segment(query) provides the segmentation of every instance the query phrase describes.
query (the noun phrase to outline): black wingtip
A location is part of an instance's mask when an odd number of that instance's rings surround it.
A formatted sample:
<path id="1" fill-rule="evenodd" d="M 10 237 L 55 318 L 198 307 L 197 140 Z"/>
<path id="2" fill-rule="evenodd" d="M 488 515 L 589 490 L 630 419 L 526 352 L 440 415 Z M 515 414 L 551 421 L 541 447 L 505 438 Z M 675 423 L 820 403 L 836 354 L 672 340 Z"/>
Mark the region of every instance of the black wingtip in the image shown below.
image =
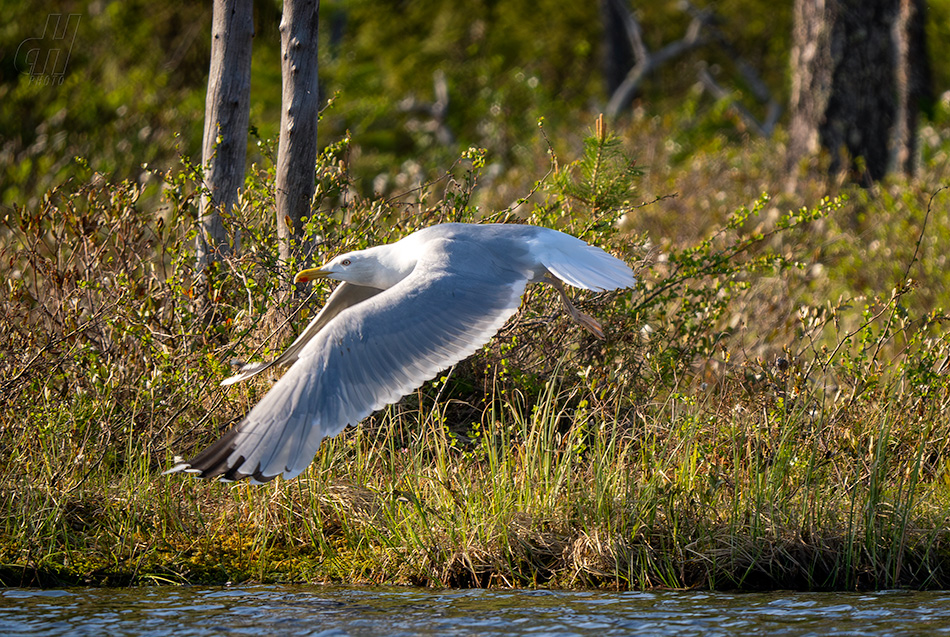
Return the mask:
<path id="1" fill-rule="evenodd" d="M 259 483 L 271 482 L 277 475 L 264 475 L 259 464 L 252 473 L 243 473 L 237 469 L 244 464 L 245 456 L 240 456 L 230 463 L 229 459 L 235 450 L 236 446 L 234 442 L 239 428 L 234 427 L 190 460 L 180 463 L 168 470 L 165 474 L 184 472 L 201 479 L 212 479 L 217 478 L 223 481 L 240 481 L 247 478 Z"/>

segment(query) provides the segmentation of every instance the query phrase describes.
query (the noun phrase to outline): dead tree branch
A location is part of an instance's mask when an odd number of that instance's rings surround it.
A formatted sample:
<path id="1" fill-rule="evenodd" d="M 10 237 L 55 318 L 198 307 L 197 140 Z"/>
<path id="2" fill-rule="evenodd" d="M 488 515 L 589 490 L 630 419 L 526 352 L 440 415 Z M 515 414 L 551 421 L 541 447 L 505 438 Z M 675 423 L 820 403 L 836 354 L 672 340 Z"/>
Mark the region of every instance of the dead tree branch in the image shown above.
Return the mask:
<path id="1" fill-rule="evenodd" d="M 714 11 L 707 9 L 699 9 L 687 0 L 682 1 L 680 7 L 692 17 L 684 37 L 664 46 L 655 52 L 651 52 L 643 41 L 642 28 L 624 0 L 606 0 L 615 14 L 622 16 L 621 20 L 637 61 L 620 85 L 613 93 L 606 108 L 606 114 L 614 120 L 629 108 L 645 78 L 663 65 L 688 52 L 706 45 L 714 45 L 720 48 L 733 62 L 744 84 L 759 103 L 766 105 L 766 117 L 761 122 L 742 104 L 733 99 L 732 108 L 750 129 L 763 136 L 770 136 L 782 112 L 781 106 L 772 96 L 771 92 L 754 67 L 741 57 L 719 26 Z M 699 81 L 717 100 L 732 99 L 732 93 L 721 86 L 709 71 L 706 65 L 699 70 Z"/>

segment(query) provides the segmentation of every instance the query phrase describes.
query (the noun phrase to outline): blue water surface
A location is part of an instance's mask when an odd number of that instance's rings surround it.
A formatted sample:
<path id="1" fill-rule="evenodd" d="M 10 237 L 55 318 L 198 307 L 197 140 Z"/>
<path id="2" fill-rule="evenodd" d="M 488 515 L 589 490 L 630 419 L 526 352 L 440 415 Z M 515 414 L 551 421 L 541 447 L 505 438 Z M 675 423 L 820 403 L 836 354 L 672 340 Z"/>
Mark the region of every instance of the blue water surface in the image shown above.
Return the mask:
<path id="1" fill-rule="evenodd" d="M 357 636 L 464 635 L 596 636 L 635 635 L 715 636 L 720 635 L 851 635 L 865 637 L 892 635 L 950 635 L 950 592 L 808 593 L 734 594 L 699 592 L 626 592 L 519 590 L 442 590 L 407 588 L 355 588 L 332 586 L 168 587 L 114 589 L 0 589 L 0 635 L 134 635 L 138 636 L 241 635 Z"/>

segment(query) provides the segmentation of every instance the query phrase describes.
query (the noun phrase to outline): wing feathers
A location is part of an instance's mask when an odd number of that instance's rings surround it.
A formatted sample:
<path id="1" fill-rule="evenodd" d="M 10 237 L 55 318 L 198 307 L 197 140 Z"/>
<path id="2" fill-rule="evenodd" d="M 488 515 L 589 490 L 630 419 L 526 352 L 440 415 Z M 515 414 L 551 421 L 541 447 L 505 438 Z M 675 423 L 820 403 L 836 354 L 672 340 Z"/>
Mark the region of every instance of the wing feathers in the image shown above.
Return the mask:
<path id="1" fill-rule="evenodd" d="M 324 307 L 292 344 L 277 358 L 269 362 L 257 362 L 245 364 L 236 375 L 230 377 L 221 382 L 221 386 L 227 386 L 247 379 L 275 365 L 286 365 L 295 362 L 301 349 L 333 318 L 346 309 L 378 294 L 381 290 L 371 287 L 356 285 L 351 283 L 341 282 L 336 288 L 328 299 Z"/>

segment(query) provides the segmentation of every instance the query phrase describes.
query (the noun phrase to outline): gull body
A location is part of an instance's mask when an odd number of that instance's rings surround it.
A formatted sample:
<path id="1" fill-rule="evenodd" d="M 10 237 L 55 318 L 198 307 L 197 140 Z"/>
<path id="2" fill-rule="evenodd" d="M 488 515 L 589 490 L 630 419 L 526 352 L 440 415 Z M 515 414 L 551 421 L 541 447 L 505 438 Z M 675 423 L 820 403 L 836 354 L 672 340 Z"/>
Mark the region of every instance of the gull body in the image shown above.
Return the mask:
<path id="1" fill-rule="evenodd" d="M 546 228 L 525 225 L 448 223 L 422 229 L 397 242 L 339 255 L 320 267 L 298 272 L 296 282 L 327 278 L 341 281 L 317 316 L 279 358 L 267 363 L 251 363 L 221 384 L 228 385 L 246 379 L 276 364 L 291 366 L 241 422 L 191 460 L 177 464 L 165 473 L 184 471 L 201 477 L 266 482 L 281 474 L 288 480 L 302 473 L 312 461 L 322 440 L 403 397 L 442 371 L 474 353 L 490 339 L 518 309 L 528 283 L 546 282 L 556 286 L 570 316 L 602 339 L 601 325 L 572 306 L 561 284 L 597 291 L 631 287 L 635 282 L 632 270 L 622 261 L 570 235 Z"/>

